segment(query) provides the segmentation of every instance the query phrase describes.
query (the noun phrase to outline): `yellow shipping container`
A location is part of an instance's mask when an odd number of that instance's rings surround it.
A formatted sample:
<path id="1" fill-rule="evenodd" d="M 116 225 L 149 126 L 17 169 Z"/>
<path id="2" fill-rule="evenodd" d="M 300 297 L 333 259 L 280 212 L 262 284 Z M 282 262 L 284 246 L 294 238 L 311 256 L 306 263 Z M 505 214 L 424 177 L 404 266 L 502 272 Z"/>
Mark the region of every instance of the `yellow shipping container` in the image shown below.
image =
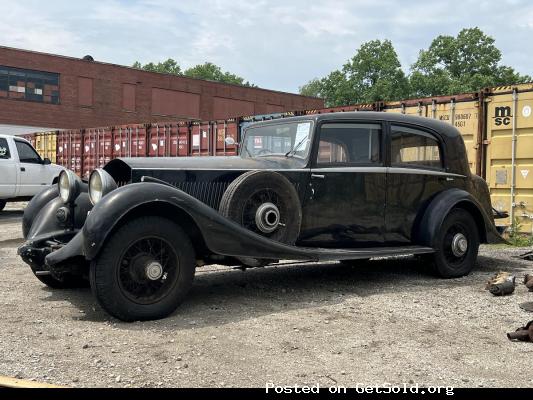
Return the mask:
<path id="1" fill-rule="evenodd" d="M 493 206 L 499 210 L 509 211 L 511 217 L 506 220 L 497 220 L 499 224 L 510 225 L 513 220 L 517 221 L 521 232 L 528 233 L 533 233 L 533 90 L 533 84 L 525 84 L 491 89 L 486 100 L 487 106 L 486 151 L 485 155 L 486 171 L 486 179 L 489 184 Z"/>
<path id="2" fill-rule="evenodd" d="M 37 151 L 42 158 L 49 158 L 53 164 L 56 162 L 56 155 L 57 135 L 57 131 L 53 131 L 49 132 L 35 133 L 35 147 Z"/>

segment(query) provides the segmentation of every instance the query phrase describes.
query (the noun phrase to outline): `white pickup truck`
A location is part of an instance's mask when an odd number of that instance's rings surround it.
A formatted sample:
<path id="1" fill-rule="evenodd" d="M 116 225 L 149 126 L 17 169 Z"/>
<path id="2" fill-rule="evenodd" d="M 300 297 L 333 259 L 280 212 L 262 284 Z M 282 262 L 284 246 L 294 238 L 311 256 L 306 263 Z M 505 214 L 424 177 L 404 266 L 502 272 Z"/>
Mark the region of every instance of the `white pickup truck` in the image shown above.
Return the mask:
<path id="1" fill-rule="evenodd" d="M 30 143 L 26 140 L 20 137 L 5 135 L 0 135 L 0 211 L 4 208 L 7 202 L 28 200 L 46 187 L 55 183 L 63 167 L 51 163 L 49 159 L 42 159 Z"/>

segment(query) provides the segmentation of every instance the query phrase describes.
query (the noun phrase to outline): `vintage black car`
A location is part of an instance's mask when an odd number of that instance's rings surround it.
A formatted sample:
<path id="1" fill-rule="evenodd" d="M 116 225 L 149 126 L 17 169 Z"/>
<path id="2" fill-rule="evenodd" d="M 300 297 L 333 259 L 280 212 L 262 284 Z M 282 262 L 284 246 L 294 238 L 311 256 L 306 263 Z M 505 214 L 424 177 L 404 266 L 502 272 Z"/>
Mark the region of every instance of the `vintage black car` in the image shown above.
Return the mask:
<path id="1" fill-rule="evenodd" d="M 361 112 L 312 115 L 260 122 L 245 128 L 237 157 L 149 158 L 116 159 L 92 173 L 87 184 L 70 171 L 63 172 L 56 188 L 45 190 L 30 202 L 23 217 L 23 231 L 26 241 L 18 252 L 40 280 L 51 287 L 61 288 L 82 285 L 89 281 L 97 300 L 105 310 L 117 318 L 128 321 L 160 318 L 172 313 L 187 294 L 197 267 L 210 264 L 256 267 L 284 260 L 319 261 L 344 261 L 410 254 L 430 260 L 438 275 L 447 278 L 468 274 L 474 265 L 480 243 L 493 243 L 502 241 L 495 227 L 488 188 L 484 181 L 470 172 L 463 140 L 459 132 L 449 124 L 430 119 L 386 113 Z"/>

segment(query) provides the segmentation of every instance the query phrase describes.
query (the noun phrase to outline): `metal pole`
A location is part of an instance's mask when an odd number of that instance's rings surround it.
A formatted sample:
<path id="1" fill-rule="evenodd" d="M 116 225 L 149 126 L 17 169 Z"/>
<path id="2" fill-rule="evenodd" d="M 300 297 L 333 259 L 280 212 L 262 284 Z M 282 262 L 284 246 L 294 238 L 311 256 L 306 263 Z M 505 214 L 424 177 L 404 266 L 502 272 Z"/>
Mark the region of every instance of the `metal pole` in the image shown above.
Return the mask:
<path id="1" fill-rule="evenodd" d="M 455 112 L 456 106 L 455 99 L 451 99 L 451 104 L 450 102 L 451 108 L 450 112 L 451 114 L 451 123 L 454 127 L 455 125 Z"/>
<path id="2" fill-rule="evenodd" d="M 514 219 L 515 197 L 516 175 L 516 149 L 517 139 L 516 135 L 517 115 L 517 108 L 518 96 L 517 89 L 514 87 L 512 97 L 513 104 L 512 111 L 512 146 L 511 169 L 511 199 L 510 220 L 511 226 L 514 226 Z"/>

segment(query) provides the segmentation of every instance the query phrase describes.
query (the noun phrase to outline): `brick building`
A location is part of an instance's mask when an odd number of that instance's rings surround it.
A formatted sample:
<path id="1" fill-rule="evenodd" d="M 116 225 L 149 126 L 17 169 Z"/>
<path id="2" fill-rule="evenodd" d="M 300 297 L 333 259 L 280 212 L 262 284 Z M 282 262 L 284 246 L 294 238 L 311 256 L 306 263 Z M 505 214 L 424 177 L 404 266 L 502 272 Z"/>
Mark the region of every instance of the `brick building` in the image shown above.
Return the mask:
<path id="1" fill-rule="evenodd" d="M 21 133 L 51 128 L 79 128 L 182 119 L 216 120 L 245 115 L 262 114 L 305 109 L 323 108 L 323 100 L 293 94 L 149 72 L 112 64 L 4 47 L 0 47 L 0 133 Z"/>

